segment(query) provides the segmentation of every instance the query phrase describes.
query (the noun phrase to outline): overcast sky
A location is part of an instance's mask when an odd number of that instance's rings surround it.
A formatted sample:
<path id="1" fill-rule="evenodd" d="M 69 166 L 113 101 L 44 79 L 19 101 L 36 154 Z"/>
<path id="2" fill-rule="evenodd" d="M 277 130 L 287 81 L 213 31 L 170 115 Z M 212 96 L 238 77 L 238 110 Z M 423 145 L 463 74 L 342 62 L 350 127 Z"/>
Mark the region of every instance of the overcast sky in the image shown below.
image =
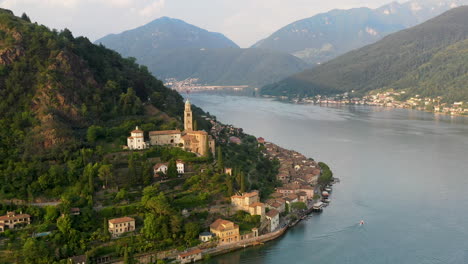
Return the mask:
<path id="1" fill-rule="evenodd" d="M 392 1 L 390 0 L 0 0 L 0 7 L 10 9 L 18 16 L 25 12 L 34 21 L 52 28 L 60 29 L 69 28 L 77 36 L 85 36 L 93 41 L 110 33 L 117 33 L 140 26 L 160 17 L 165 16 L 181 19 L 187 22 L 208 30 L 222 33 L 242 47 L 248 47 L 261 39 L 266 37 L 278 29 L 294 21 L 337 8 L 344 9 L 363 6 L 375 8 Z"/>

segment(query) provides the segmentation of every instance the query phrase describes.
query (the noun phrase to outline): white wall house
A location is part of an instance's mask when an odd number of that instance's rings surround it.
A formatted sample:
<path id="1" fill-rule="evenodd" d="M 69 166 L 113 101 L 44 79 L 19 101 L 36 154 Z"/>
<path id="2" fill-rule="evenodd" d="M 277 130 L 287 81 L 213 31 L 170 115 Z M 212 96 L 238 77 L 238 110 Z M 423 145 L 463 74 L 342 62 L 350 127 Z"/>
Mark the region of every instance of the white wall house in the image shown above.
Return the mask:
<path id="1" fill-rule="evenodd" d="M 177 168 L 178 175 L 179 174 L 184 174 L 185 172 L 185 165 L 181 160 L 177 160 L 176 164 Z"/>
<path id="2" fill-rule="evenodd" d="M 168 164 L 166 163 L 160 163 L 156 164 L 153 168 L 154 174 L 155 176 L 160 172 L 164 174 L 166 174 L 168 169 Z"/>
<path id="3" fill-rule="evenodd" d="M 147 147 L 147 145 L 144 139 L 144 132 L 141 130 L 139 130 L 138 125 L 135 130 L 131 131 L 131 136 L 127 138 L 127 145 L 130 150 L 135 150 L 146 149 Z"/>
<path id="4" fill-rule="evenodd" d="M 270 232 L 272 232 L 276 230 L 278 228 L 279 224 L 279 213 L 277 210 L 273 209 L 270 210 L 270 211 L 266 213 L 266 217 L 269 221 L 270 225 Z"/>

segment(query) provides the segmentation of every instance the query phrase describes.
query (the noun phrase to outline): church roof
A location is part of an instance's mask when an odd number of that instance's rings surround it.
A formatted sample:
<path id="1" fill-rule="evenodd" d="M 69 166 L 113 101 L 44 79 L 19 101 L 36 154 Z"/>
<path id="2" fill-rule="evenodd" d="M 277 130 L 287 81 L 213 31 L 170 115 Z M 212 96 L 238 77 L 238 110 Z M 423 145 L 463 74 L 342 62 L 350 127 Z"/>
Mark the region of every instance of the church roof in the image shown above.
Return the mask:
<path id="1" fill-rule="evenodd" d="M 182 132 L 179 130 L 165 130 L 163 131 L 153 131 L 149 132 L 149 135 L 157 135 L 174 134 L 179 134 Z"/>

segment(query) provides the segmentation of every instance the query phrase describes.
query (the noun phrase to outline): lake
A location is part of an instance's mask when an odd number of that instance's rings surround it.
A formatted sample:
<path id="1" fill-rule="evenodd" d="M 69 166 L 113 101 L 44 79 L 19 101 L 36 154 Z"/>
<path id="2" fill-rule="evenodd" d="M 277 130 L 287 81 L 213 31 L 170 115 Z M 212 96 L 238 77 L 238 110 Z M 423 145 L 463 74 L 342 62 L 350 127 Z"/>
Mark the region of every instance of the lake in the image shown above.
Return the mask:
<path id="1" fill-rule="evenodd" d="M 296 150 L 318 161 L 325 161 L 342 182 L 335 186 L 331 197 L 332 201 L 322 214 L 317 215 L 289 230 L 285 236 L 271 243 L 212 258 L 208 263 L 218 264 L 251 263 L 324 263 L 351 264 L 374 263 L 379 264 L 396 263 L 401 264 L 468 263 L 468 118 L 436 115 L 419 111 L 361 106 L 324 107 L 310 105 L 295 105 L 260 98 L 203 94 L 191 94 L 190 99 L 192 103 L 217 116 L 221 122 L 244 128 L 245 132 L 265 139 L 286 148 Z M 357 225 L 362 218 L 366 225 Z"/>

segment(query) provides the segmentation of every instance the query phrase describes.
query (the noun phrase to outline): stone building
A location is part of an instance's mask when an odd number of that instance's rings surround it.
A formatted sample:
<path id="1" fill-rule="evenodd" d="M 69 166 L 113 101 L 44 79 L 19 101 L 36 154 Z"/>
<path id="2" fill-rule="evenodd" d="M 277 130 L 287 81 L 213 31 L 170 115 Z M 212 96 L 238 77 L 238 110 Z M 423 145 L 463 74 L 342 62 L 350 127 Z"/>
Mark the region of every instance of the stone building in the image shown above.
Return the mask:
<path id="1" fill-rule="evenodd" d="M 184 131 L 175 130 L 157 131 L 153 131 L 149 132 L 150 141 L 151 145 L 167 145 L 175 147 L 181 147 L 187 151 L 195 153 L 199 155 L 206 155 L 210 150 L 214 155 L 215 149 L 215 141 L 207 132 L 203 131 L 195 131 L 193 125 L 193 115 L 190 103 L 188 99 L 185 104 L 184 115 Z"/>
<path id="2" fill-rule="evenodd" d="M 266 213 L 266 218 L 269 222 L 269 228 L 270 228 L 269 232 L 272 232 L 276 230 L 279 226 L 279 213 L 277 210 L 273 209 L 270 210 L 270 211 Z"/>
<path id="3" fill-rule="evenodd" d="M 177 257 L 177 260 L 182 264 L 188 263 L 192 263 L 198 261 L 202 259 L 202 251 L 199 249 L 194 249 L 194 250 L 179 254 Z"/>
<path id="4" fill-rule="evenodd" d="M 112 236 L 113 237 L 117 237 L 124 233 L 134 231 L 135 229 L 135 219 L 130 217 L 124 217 L 120 218 L 111 219 L 108 221 L 108 225 L 109 225 L 108 229 Z"/>
<path id="5" fill-rule="evenodd" d="M 231 243 L 238 242 L 240 239 L 239 226 L 230 221 L 222 219 L 218 219 L 210 225 L 210 232 L 214 234 L 219 240 L 220 244 Z"/>
<path id="6" fill-rule="evenodd" d="M 263 220 L 265 215 L 265 206 L 264 204 L 260 202 L 259 192 L 257 191 L 253 191 L 248 193 L 244 193 L 241 195 L 237 195 L 231 196 L 231 203 L 235 210 L 241 210 L 249 213 L 252 215 L 259 215 L 261 216 L 261 220 Z"/>

